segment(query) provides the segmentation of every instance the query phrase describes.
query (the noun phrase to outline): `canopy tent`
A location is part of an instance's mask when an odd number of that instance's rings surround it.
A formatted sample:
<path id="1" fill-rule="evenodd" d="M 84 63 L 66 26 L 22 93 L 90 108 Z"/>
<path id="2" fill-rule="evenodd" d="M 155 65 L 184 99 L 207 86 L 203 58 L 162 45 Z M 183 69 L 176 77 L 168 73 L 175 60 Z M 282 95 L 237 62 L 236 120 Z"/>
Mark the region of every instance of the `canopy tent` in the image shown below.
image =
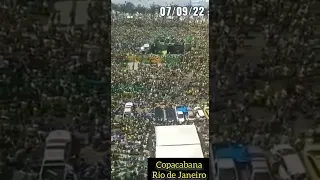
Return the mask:
<path id="1" fill-rule="evenodd" d="M 202 151 L 201 146 L 197 145 L 181 145 L 179 146 L 157 146 L 156 149 L 156 157 L 159 158 L 184 158 L 188 157 L 197 158 L 203 158 L 203 154 Z M 169 152 L 171 153 L 168 153 Z"/>
<path id="2" fill-rule="evenodd" d="M 203 154 L 202 151 L 199 137 L 195 125 L 176 125 L 174 126 L 157 126 L 155 130 L 156 134 L 156 158 L 170 158 L 174 157 L 179 158 L 177 157 L 184 158 L 203 158 Z"/>

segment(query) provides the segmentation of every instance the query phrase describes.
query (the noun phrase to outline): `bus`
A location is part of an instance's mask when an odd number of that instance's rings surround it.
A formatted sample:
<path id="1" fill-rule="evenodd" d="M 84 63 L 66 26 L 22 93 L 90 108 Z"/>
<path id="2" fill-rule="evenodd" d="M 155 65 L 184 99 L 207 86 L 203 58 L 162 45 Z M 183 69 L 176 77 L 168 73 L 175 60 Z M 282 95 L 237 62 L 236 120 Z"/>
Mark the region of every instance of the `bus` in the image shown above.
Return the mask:
<path id="1" fill-rule="evenodd" d="M 39 175 L 39 180 L 51 179 L 64 180 L 69 176 L 71 171 L 72 171 L 72 167 L 68 164 L 69 159 L 70 161 L 71 151 L 72 136 L 69 131 L 61 130 L 56 130 L 49 133 L 46 139 L 46 143 L 41 168 Z M 73 180 L 77 180 L 77 178 L 74 173 L 73 176 Z"/>
<path id="2" fill-rule="evenodd" d="M 156 136 L 156 158 L 204 158 L 203 154 L 200 141 L 197 130 L 195 125 L 175 125 L 171 126 L 156 126 L 155 130 Z"/>

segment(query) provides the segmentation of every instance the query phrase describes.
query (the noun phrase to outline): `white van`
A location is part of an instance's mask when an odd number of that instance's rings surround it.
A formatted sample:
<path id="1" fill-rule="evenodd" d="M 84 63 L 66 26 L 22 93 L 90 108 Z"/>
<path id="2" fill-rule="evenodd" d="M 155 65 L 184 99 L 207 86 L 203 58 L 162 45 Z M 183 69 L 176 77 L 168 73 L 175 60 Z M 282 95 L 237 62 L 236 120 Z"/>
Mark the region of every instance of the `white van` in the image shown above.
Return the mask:
<path id="1" fill-rule="evenodd" d="M 65 180 L 67 176 L 67 174 L 71 172 L 72 167 L 68 165 L 68 162 L 70 158 L 71 154 L 71 149 L 72 137 L 70 132 L 62 130 L 56 130 L 51 132 L 50 132 L 46 139 L 46 143 L 44 153 L 41 169 L 39 175 L 39 180 L 44 180 L 50 178 Z M 73 179 L 74 180 L 76 180 L 76 175 L 72 173 Z"/>
<path id="2" fill-rule="evenodd" d="M 291 145 L 287 144 L 281 144 L 274 146 L 272 150 L 271 148 L 271 153 L 274 155 L 281 157 L 281 163 L 278 170 L 279 176 L 284 179 L 293 179 L 290 177 L 292 177 L 296 176 L 298 180 L 304 180 L 308 179 L 308 175 L 305 167 L 297 152 L 296 151 Z"/>
<path id="3" fill-rule="evenodd" d="M 237 171 L 236 166 L 233 160 L 234 159 L 228 158 L 224 158 L 220 159 L 216 159 L 216 161 L 214 167 L 214 180 L 238 180 L 239 178 Z"/>
<path id="4" fill-rule="evenodd" d="M 183 123 L 185 120 L 184 113 L 181 111 L 177 111 L 176 113 L 178 122 Z"/>
<path id="5" fill-rule="evenodd" d="M 253 161 L 251 164 L 251 180 L 271 180 L 271 176 L 272 177 L 268 167 L 268 165 L 266 161 L 262 161 L 262 160 L 260 161 Z"/>
<path id="6" fill-rule="evenodd" d="M 132 110 L 133 112 L 133 106 L 134 106 L 132 102 L 127 102 L 124 107 L 123 116 L 123 117 L 132 116 L 133 115 Z"/>

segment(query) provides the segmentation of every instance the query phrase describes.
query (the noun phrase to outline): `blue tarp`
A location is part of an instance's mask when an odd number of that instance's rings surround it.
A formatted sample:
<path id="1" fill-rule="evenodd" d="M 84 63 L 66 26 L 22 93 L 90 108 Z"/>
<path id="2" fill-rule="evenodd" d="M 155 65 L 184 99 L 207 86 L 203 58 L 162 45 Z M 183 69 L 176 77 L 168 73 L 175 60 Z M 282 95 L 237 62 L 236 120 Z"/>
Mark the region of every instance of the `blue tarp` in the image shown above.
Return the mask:
<path id="1" fill-rule="evenodd" d="M 176 111 L 182 111 L 184 113 L 188 113 L 188 109 L 187 106 L 177 106 L 176 109 Z"/>
<path id="2" fill-rule="evenodd" d="M 231 158 L 235 161 L 239 163 L 249 163 L 250 161 L 250 156 L 247 147 L 239 145 L 240 144 L 225 144 L 223 145 L 215 145 L 215 154 L 216 158 Z"/>

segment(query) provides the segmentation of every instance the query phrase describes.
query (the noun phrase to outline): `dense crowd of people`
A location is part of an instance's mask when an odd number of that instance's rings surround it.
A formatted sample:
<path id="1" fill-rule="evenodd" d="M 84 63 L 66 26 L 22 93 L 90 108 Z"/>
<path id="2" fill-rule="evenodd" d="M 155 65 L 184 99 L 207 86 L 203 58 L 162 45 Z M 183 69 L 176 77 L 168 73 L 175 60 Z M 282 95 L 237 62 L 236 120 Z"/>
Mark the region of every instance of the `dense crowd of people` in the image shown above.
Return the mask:
<path id="1" fill-rule="evenodd" d="M 270 150 L 275 144 L 290 144 L 300 151 L 309 133 L 317 124 L 319 105 L 319 63 L 316 40 L 315 17 L 310 11 L 314 1 L 244 1 L 218 1 L 209 17 L 215 20 L 210 21 L 211 62 L 210 79 L 210 85 L 211 99 L 210 108 L 212 116 L 210 122 L 210 138 L 213 143 L 224 142 L 238 142 L 261 147 L 265 150 Z"/>
<path id="2" fill-rule="evenodd" d="M 110 59 L 106 58 L 110 52 L 110 35 L 109 31 L 110 17 L 107 13 L 109 5 L 91 1 L 88 7 L 89 19 L 87 24 L 79 25 L 72 20 L 76 15 L 73 7 L 70 11 L 70 24 L 65 25 L 59 24 L 59 13 L 55 11 L 53 7 L 48 7 L 47 1 L 39 1 L 36 7 L 45 11 L 41 16 L 34 15 L 32 9 L 34 5 L 29 3 L 5 1 L 0 1 L 0 40 L 0 66 L 1 76 L 0 80 L 1 86 L 0 91 L 0 117 L 0 175 L 1 179 L 9 180 L 18 171 L 27 174 L 38 173 L 40 168 L 45 145 L 45 137 L 50 131 L 61 129 L 70 131 L 76 139 L 81 139 L 81 146 L 72 153 L 77 161 L 73 164 L 75 172 L 79 174 L 79 179 L 105 179 L 110 176 L 109 162 L 110 142 L 110 122 L 108 102 L 110 101 Z M 99 161 L 95 162 L 89 162 L 91 155 L 100 151 L 104 152 Z M 43 19 L 48 22 L 48 16 L 44 18 L 43 14 L 50 14 L 49 25 L 43 24 Z M 90 149 L 90 154 L 82 154 L 81 148 Z"/>
<path id="3" fill-rule="evenodd" d="M 111 35 L 112 39 L 112 96 L 112 154 L 112 178 L 119 179 L 126 177 L 130 179 L 134 178 L 141 179 L 147 175 L 147 157 L 155 157 L 155 126 L 180 124 L 177 122 L 169 122 L 164 119 L 160 120 L 154 117 L 154 109 L 159 106 L 166 107 L 173 107 L 176 105 L 185 105 L 193 108 L 197 106 L 207 105 L 208 101 L 208 78 L 209 74 L 208 63 L 209 54 L 208 49 L 209 44 L 208 39 L 208 21 L 197 22 L 189 19 L 181 20 L 165 20 L 148 15 L 135 18 L 128 18 L 124 15 L 122 19 L 118 14 L 117 18 L 113 18 Z M 159 36 L 170 36 L 178 41 L 182 41 L 188 36 L 193 37 L 193 47 L 191 51 L 182 53 L 183 58 L 175 67 L 168 67 L 165 63 L 149 64 L 145 64 L 141 62 L 135 62 L 139 68 L 129 68 L 127 54 L 135 54 L 139 56 L 139 49 L 143 44 L 150 43 Z M 206 157 L 208 157 L 208 131 L 208 120 L 202 119 L 197 119 L 192 122 L 197 126 L 200 138 L 203 140 L 203 150 Z M 123 109 L 126 102 L 133 102 L 136 107 L 132 116 L 126 117 L 123 116 Z"/>
<path id="4" fill-rule="evenodd" d="M 44 3 L 42 9 L 50 14 L 49 26 L 45 26 L 32 13 L 28 4 L 10 3 L 4 0 L 0 5 L 0 69 L 1 73 L 0 82 L 0 176 L 10 180 L 14 171 L 22 171 L 26 173 L 38 172 L 45 144 L 45 137 L 51 130 L 62 129 L 70 131 L 76 139 L 81 139 L 81 147 L 91 150 L 89 155 L 78 152 L 74 154 L 78 161 L 74 166 L 80 180 L 106 179 L 111 171 L 113 179 L 143 179 L 146 175 L 147 157 L 154 157 L 155 149 L 154 126 L 179 124 L 175 122 L 160 121 L 154 118 L 154 108 L 160 106 L 186 105 L 192 107 L 207 105 L 209 98 L 209 76 L 210 78 L 210 101 L 211 120 L 199 119 L 193 120 L 203 144 L 204 155 L 208 158 L 209 123 L 210 121 L 210 138 L 212 143 L 232 141 L 258 146 L 268 150 L 274 145 L 289 143 L 300 151 L 312 127 L 316 127 L 319 116 L 318 88 L 319 62 L 317 58 L 315 30 L 315 17 L 308 11 L 313 1 L 259 1 L 259 3 L 243 1 L 226 1 L 222 4 L 216 4 L 210 16 L 210 41 L 211 53 L 209 62 L 209 43 L 208 22 L 198 22 L 194 20 L 164 20 L 148 15 L 137 18 L 113 18 L 111 38 L 108 29 L 107 4 L 91 3 L 88 9 L 89 22 L 85 25 L 75 25 L 75 7 L 70 9 L 70 24 L 62 27 L 60 13 L 52 11 L 49 4 Z M 138 69 L 130 69 L 126 53 L 139 54 L 137 48 L 163 34 L 169 35 L 179 40 L 192 35 L 192 50 L 183 53 L 181 61 L 173 68 L 160 63 L 151 65 L 136 62 Z M 133 102 L 136 107 L 132 116 L 123 117 L 123 107 L 126 102 Z M 98 152 L 103 151 L 100 161 L 89 163 L 90 155 Z M 108 57 L 110 42 L 112 48 L 111 71 Z M 110 137 L 112 150 L 108 149 Z M 110 74 L 112 92 L 110 97 Z M 108 108 L 111 97 L 112 105 Z M 112 157 L 112 165 L 108 164 Z M 110 125 L 110 111 L 112 115 Z"/>

